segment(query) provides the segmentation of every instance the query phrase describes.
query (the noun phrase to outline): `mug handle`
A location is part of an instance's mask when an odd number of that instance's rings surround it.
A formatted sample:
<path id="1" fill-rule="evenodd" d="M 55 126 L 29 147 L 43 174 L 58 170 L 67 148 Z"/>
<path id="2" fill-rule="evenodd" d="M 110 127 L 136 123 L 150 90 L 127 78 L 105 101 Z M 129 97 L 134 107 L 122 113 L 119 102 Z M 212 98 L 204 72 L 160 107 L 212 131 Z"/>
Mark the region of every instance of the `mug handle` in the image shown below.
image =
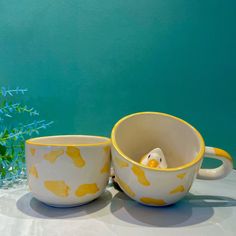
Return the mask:
<path id="1" fill-rule="evenodd" d="M 220 160 L 222 163 L 219 167 L 211 169 L 200 169 L 197 175 L 198 180 L 199 179 L 210 180 L 220 179 L 223 178 L 230 173 L 233 168 L 233 160 L 229 153 L 221 149 L 212 147 L 207 147 L 206 145 L 205 150 L 205 157 L 207 157 Z"/>

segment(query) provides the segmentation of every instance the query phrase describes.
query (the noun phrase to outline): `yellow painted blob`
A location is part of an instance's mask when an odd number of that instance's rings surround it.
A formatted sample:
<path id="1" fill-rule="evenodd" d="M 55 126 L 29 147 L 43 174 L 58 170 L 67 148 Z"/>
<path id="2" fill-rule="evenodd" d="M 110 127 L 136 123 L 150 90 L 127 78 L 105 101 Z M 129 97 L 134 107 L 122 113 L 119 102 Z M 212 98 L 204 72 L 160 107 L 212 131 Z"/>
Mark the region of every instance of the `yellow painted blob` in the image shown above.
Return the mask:
<path id="1" fill-rule="evenodd" d="M 29 174 L 35 177 L 36 178 L 38 178 L 39 177 L 38 172 L 35 166 L 33 164 L 29 169 Z"/>
<path id="2" fill-rule="evenodd" d="M 174 194 L 182 192 L 186 191 L 185 190 L 185 189 L 183 185 L 180 185 L 178 186 L 174 189 L 170 191 L 170 194 Z"/>
<path id="3" fill-rule="evenodd" d="M 219 156 L 224 157 L 229 160 L 232 161 L 232 158 L 229 153 L 221 149 L 217 148 L 213 148 L 215 153 L 215 155 Z"/>
<path id="4" fill-rule="evenodd" d="M 145 186 L 149 186 L 150 184 L 150 183 L 147 178 L 146 179 L 145 173 L 141 168 L 135 165 L 133 165 L 132 170 L 134 174 L 135 174 L 137 178 L 139 183 Z"/>
<path id="5" fill-rule="evenodd" d="M 76 147 L 70 146 L 71 147 L 67 147 L 66 154 L 69 155 L 67 156 L 71 158 L 75 166 L 81 168 L 85 165 L 85 162 L 80 153 L 80 149 Z"/>
<path id="6" fill-rule="evenodd" d="M 57 196 L 62 197 L 67 197 L 69 195 L 70 187 L 63 181 L 45 181 L 44 184 L 45 188 Z"/>
<path id="7" fill-rule="evenodd" d="M 120 168 L 128 167 L 129 166 L 128 163 L 122 160 L 117 157 L 116 158 L 115 156 L 114 161 Z"/>
<path id="8" fill-rule="evenodd" d="M 30 148 L 30 152 L 32 156 L 34 156 L 36 152 L 36 149 L 34 148 Z"/>
<path id="9" fill-rule="evenodd" d="M 184 179 L 184 178 L 186 175 L 186 173 L 181 173 L 177 175 L 177 178 Z"/>
<path id="10" fill-rule="evenodd" d="M 96 183 L 91 183 L 93 184 L 83 184 L 79 186 L 75 192 L 75 195 L 79 197 L 82 197 L 88 194 L 94 194 L 99 191 L 99 189 Z"/>
<path id="11" fill-rule="evenodd" d="M 110 146 L 107 146 L 103 147 L 103 149 L 107 156 L 108 154 L 110 157 Z"/>
<path id="12" fill-rule="evenodd" d="M 135 197 L 136 194 L 135 194 L 129 186 L 128 184 L 127 184 L 122 180 L 116 176 L 117 177 L 115 177 L 118 182 L 118 183 L 120 186 L 129 196 L 134 197 Z"/>
<path id="13" fill-rule="evenodd" d="M 140 197 L 140 201 L 145 204 L 160 206 L 166 205 L 167 203 L 162 199 L 158 199 L 146 197 L 142 197 L 141 199 Z"/>
<path id="14" fill-rule="evenodd" d="M 110 169 L 110 162 L 111 161 L 107 160 L 101 170 L 101 173 L 109 173 Z"/>
<path id="15" fill-rule="evenodd" d="M 44 159 L 48 161 L 52 164 L 55 163 L 55 162 L 59 156 L 63 155 L 64 154 L 64 150 L 63 149 L 59 149 L 57 150 L 53 150 L 49 152 L 44 155 Z"/>

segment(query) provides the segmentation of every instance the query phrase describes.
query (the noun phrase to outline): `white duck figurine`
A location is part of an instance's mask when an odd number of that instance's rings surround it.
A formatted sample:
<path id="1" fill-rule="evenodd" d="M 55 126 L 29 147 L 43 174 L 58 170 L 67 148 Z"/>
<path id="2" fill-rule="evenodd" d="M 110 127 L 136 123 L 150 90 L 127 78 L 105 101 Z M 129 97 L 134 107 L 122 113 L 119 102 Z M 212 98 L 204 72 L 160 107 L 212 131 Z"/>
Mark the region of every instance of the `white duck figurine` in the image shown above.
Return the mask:
<path id="1" fill-rule="evenodd" d="M 167 168 L 167 163 L 164 155 L 161 149 L 159 148 L 155 148 L 141 158 L 140 163 L 146 166 L 153 168 L 161 168 L 159 169 Z"/>

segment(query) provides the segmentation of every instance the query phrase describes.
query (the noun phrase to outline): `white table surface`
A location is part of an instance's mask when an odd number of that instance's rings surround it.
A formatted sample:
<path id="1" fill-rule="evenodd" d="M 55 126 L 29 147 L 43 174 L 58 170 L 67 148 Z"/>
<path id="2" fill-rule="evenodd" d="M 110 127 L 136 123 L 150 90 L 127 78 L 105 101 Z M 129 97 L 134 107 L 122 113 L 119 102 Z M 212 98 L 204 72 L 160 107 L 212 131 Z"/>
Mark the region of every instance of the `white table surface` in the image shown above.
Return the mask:
<path id="1" fill-rule="evenodd" d="M 234 170 L 229 176 L 222 180 L 211 181 L 195 180 L 189 195 L 177 204 L 167 207 L 147 207 L 134 202 L 121 192 L 119 192 L 112 187 L 108 187 L 106 192 L 98 199 L 86 205 L 78 207 L 60 209 L 47 206 L 33 198 L 25 185 L 19 186 L 14 189 L 4 190 L 0 189 L 0 236 L 42 236 L 49 236 L 98 235 L 104 236 L 109 235 L 147 236 L 148 235 L 186 235 L 191 236 L 198 235 L 213 235 L 215 236 L 236 235 L 236 171 Z"/>

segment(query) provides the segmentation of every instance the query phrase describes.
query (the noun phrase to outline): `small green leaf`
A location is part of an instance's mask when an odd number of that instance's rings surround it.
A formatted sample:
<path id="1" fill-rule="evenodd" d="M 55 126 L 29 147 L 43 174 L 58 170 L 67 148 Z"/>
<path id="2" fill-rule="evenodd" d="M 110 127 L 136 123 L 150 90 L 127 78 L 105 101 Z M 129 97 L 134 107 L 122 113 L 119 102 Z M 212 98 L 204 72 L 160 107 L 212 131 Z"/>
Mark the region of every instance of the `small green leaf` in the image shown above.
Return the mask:
<path id="1" fill-rule="evenodd" d="M 8 138 L 9 134 L 9 133 L 7 129 L 6 130 L 5 128 L 4 133 L 2 137 L 4 139 Z"/>
<path id="2" fill-rule="evenodd" d="M 8 150 L 5 148 L 7 147 L 0 144 L 0 155 L 4 156 L 6 154 L 6 150 Z"/>

